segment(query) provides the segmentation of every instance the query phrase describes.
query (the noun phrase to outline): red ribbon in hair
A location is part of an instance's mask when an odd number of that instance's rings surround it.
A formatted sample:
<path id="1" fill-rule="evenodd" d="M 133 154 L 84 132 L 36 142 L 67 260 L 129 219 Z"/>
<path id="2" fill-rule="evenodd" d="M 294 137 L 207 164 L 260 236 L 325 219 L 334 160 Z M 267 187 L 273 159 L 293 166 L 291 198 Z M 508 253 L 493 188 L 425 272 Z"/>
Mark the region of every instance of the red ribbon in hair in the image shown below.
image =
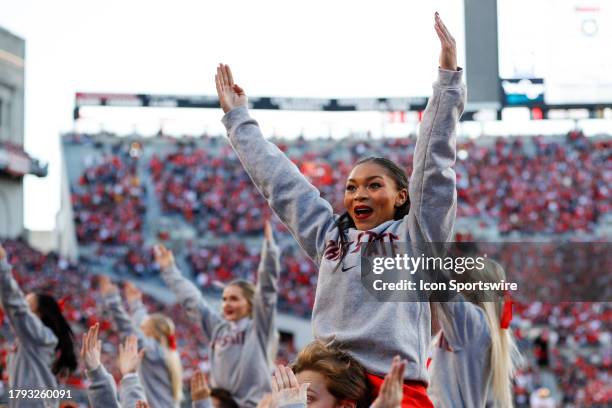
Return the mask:
<path id="1" fill-rule="evenodd" d="M 59 308 L 62 313 L 65 311 L 66 304 L 68 300 L 68 297 L 64 297 L 60 299 L 59 299 L 57 303 Z"/>
<path id="2" fill-rule="evenodd" d="M 174 334 L 171 334 L 167 336 L 168 346 L 171 350 L 176 350 L 177 348 L 176 342 L 176 338 Z"/>
<path id="3" fill-rule="evenodd" d="M 500 317 L 500 328 L 504 329 L 508 329 L 510 325 L 512 318 L 512 305 L 513 303 L 509 293 L 507 291 L 504 297 L 504 303 L 502 307 L 502 313 Z"/>

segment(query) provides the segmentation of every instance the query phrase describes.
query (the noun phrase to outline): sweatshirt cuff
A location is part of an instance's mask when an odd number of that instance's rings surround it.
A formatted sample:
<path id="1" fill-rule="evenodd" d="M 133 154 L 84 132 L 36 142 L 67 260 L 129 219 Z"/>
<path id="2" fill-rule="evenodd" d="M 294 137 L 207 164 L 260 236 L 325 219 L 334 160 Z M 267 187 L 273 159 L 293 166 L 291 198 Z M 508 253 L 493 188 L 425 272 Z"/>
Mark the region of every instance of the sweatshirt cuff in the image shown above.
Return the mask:
<path id="1" fill-rule="evenodd" d="M 229 133 L 232 128 L 235 124 L 244 120 L 250 120 L 250 115 L 249 115 L 247 106 L 241 106 L 236 108 L 225 114 L 223 118 L 222 117 L 222 122 L 228 132 Z"/>
<path id="2" fill-rule="evenodd" d="M 89 380 L 93 382 L 106 379 L 107 374 L 102 364 L 99 365 L 99 366 L 92 370 L 87 369 L 86 371 L 86 375 Z"/>
<path id="3" fill-rule="evenodd" d="M 121 303 L 121 299 L 120 295 L 118 291 L 117 291 L 102 295 L 102 299 L 105 305 L 107 305 L 111 303 Z"/>
<path id="4" fill-rule="evenodd" d="M 461 67 L 458 67 L 456 71 L 453 71 L 440 68 L 438 70 L 438 79 L 435 85 L 441 87 L 449 87 L 453 88 L 460 87 L 462 82 L 463 70 Z"/>
<path id="5" fill-rule="evenodd" d="M 212 408 L 211 398 L 209 397 L 201 400 L 196 400 L 192 401 L 192 408 Z"/>
<path id="6" fill-rule="evenodd" d="M 161 271 L 162 275 L 173 276 L 182 276 L 182 274 L 175 262 L 170 266 L 165 268 L 161 268 Z"/>
<path id="7" fill-rule="evenodd" d="M 140 380 L 137 374 L 138 373 L 128 373 L 121 378 L 120 383 L 120 390 L 126 391 L 127 390 L 131 388 L 136 387 L 140 385 Z"/>
<path id="8" fill-rule="evenodd" d="M 3 272 L 7 272 L 11 270 L 11 265 L 8 261 L 8 254 L 7 257 L 1 261 L 0 262 L 0 270 Z"/>
<path id="9" fill-rule="evenodd" d="M 128 307 L 131 312 L 133 312 L 141 308 L 144 308 L 144 304 L 141 299 L 137 299 L 129 302 L 128 303 Z"/>
<path id="10" fill-rule="evenodd" d="M 123 381 L 129 379 L 133 377 L 135 378 L 137 377 L 137 373 L 135 372 L 131 372 L 133 373 L 128 373 L 124 375 L 123 376 L 121 381 Z"/>

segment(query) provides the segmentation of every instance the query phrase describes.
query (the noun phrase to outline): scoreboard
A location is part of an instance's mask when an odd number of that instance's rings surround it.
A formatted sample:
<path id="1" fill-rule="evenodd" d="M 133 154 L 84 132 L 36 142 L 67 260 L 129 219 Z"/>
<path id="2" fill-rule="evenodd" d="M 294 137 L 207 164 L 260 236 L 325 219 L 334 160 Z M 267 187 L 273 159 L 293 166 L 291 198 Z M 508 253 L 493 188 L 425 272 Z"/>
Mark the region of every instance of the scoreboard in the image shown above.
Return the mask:
<path id="1" fill-rule="evenodd" d="M 612 42 L 612 0 L 498 0 L 498 36 L 499 70 L 502 92 L 503 104 L 507 106 L 518 105 L 579 106 L 612 105 L 612 54 L 610 46 Z"/>

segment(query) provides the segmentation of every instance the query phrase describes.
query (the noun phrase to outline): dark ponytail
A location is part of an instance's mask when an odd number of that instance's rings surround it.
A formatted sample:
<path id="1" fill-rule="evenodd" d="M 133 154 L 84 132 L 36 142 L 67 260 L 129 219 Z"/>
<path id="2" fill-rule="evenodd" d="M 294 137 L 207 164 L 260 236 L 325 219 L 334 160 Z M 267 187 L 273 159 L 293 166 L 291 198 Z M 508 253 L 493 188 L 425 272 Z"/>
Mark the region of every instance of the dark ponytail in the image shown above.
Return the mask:
<path id="1" fill-rule="evenodd" d="M 37 312 L 42 322 L 53 331 L 58 340 L 58 344 L 56 347 L 56 358 L 52 366 L 52 371 L 54 375 L 64 375 L 69 374 L 75 371 L 77 367 L 77 360 L 74 348 L 74 335 L 68 323 L 61 312 L 60 306 L 52 296 L 42 293 L 36 293 L 38 303 Z"/>
<path id="2" fill-rule="evenodd" d="M 393 161 L 386 158 L 378 157 L 368 157 L 358 161 L 353 167 L 366 163 L 373 163 L 382 167 L 395 182 L 397 190 L 408 189 L 408 177 L 405 171 Z M 355 228 L 354 220 L 350 216 L 347 210 L 335 221 L 335 226 L 338 228 L 340 240 L 340 256 L 339 261 L 335 269 L 341 264 L 348 250 L 349 241 L 345 231 L 351 228 Z M 410 205 L 410 199 L 408 195 L 406 201 L 400 206 L 396 208 L 393 220 L 400 220 L 409 213 Z"/>

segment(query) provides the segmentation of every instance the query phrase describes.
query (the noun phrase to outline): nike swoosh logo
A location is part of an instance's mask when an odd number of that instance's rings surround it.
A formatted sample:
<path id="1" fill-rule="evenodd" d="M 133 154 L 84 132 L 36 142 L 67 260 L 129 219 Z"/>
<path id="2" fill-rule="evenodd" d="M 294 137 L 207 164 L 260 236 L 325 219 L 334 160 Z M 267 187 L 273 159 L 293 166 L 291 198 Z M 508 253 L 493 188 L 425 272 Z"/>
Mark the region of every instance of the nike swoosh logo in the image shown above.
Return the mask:
<path id="1" fill-rule="evenodd" d="M 358 265 L 354 265 L 352 266 L 347 268 L 343 267 L 342 268 L 342 272 L 345 272 L 356 267 Z"/>

